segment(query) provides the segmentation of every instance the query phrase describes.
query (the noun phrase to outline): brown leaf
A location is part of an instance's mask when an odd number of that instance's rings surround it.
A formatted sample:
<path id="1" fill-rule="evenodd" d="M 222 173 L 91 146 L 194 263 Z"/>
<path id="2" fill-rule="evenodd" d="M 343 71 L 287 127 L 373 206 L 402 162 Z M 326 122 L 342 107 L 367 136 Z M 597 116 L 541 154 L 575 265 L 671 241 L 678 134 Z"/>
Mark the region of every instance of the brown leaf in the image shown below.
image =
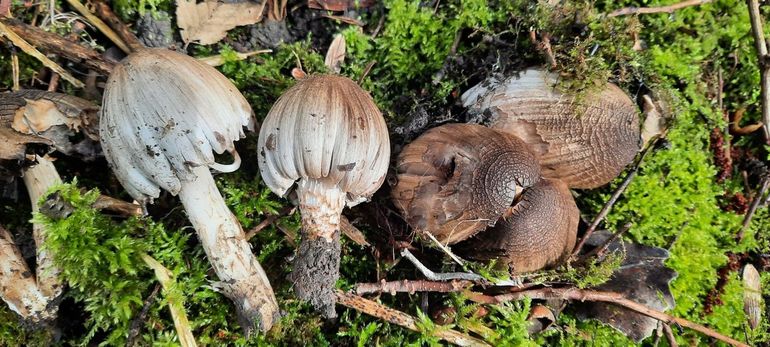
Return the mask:
<path id="1" fill-rule="evenodd" d="M 330 45 L 325 58 L 325 64 L 329 69 L 331 71 L 335 73 L 340 73 L 341 69 L 341 66 L 344 61 L 346 52 L 346 43 L 343 35 L 337 34 L 334 39 Z"/>
<path id="2" fill-rule="evenodd" d="M 265 1 L 258 3 L 250 1 L 231 3 L 225 3 L 213 0 L 209 0 L 196 4 L 196 0 L 179 0 L 176 13 L 177 19 L 177 24 L 181 30 L 180 35 L 186 44 L 193 42 L 204 45 L 216 43 L 225 37 L 228 30 L 238 26 L 254 24 L 260 21 L 265 5 Z"/>
<path id="3" fill-rule="evenodd" d="M 0 17 L 10 17 L 11 13 L 10 12 L 11 4 L 11 0 L 0 0 Z"/>

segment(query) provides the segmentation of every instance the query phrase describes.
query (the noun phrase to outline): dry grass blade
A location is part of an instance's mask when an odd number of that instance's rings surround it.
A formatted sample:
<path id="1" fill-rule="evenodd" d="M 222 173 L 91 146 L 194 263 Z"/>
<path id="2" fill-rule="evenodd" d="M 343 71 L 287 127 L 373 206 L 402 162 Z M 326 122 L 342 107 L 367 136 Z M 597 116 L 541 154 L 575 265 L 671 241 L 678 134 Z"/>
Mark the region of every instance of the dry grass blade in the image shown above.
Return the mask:
<path id="1" fill-rule="evenodd" d="M 336 295 L 337 302 L 342 305 L 386 321 L 420 333 L 421 331 L 417 323 L 417 318 L 397 310 L 385 306 L 375 302 L 353 294 L 347 293 L 337 290 Z M 440 338 L 450 343 L 460 346 L 490 346 L 489 344 L 481 340 L 451 329 L 446 329 L 438 328 L 430 332 L 435 336 Z"/>
<path id="2" fill-rule="evenodd" d="M 68 4 L 76 10 L 82 15 L 118 47 L 127 54 L 131 54 L 132 50 L 121 38 L 117 33 L 99 18 L 92 13 L 81 3 L 77 0 L 66 0 Z"/>
<path id="3" fill-rule="evenodd" d="M 676 3 L 671 5 L 655 7 L 628 7 L 619 9 L 612 12 L 607 17 L 614 17 L 626 15 L 639 14 L 669 13 L 671 13 L 680 9 L 692 6 L 696 6 L 712 2 L 712 0 L 689 0 Z"/>
<path id="4" fill-rule="evenodd" d="M 176 300 L 177 296 L 171 296 L 167 295 L 167 299 L 176 330 L 179 338 L 179 342 L 182 347 L 192 347 L 197 346 L 191 327 L 185 312 L 183 303 Z M 158 280 L 162 286 L 166 295 L 174 284 L 173 273 L 153 258 L 145 253 L 141 255 L 143 260 L 154 272 Z"/>
<path id="5" fill-rule="evenodd" d="M 25 40 L 7 27 L 4 23 L 0 22 L 0 35 L 5 37 L 24 52 L 37 59 L 45 66 L 62 76 L 66 80 L 78 88 L 83 88 L 85 85 L 57 64 L 48 58 Z"/>

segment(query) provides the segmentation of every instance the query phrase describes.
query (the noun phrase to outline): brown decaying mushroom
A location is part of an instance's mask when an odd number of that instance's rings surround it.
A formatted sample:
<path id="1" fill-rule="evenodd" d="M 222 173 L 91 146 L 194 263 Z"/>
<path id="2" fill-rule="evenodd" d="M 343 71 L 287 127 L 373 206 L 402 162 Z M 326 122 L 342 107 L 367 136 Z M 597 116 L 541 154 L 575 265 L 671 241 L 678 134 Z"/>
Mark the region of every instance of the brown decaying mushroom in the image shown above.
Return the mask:
<path id="1" fill-rule="evenodd" d="M 94 125 L 97 107 L 91 103 L 76 97 L 51 92 L 35 90 L 24 90 L 15 92 L 0 94 L 0 138 L 7 143 L 2 149 L 3 171 L 14 176 L 22 175 L 30 197 L 33 212 L 39 211 L 37 202 L 50 187 L 62 181 L 52 162 L 45 158 L 44 154 L 54 149 L 70 154 L 87 146 L 72 145 L 68 137 L 81 130 L 91 141 L 98 139 Z M 8 232 L 3 231 L 0 264 L 3 269 L 0 276 L 3 300 L 24 319 L 34 323 L 55 319 L 58 308 L 58 299 L 62 292 L 62 286 L 59 276 L 60 270 L 53 264 L 52 257 L 43 247 L 47 234 L 43 226 L 35 223 L 33 227 L 33 237 L 36 248 L 36 274 L 32 276 Z"/>
<path id="2" fill-rule="evenodd" d="M 479 125 L 465 124 L 448 124 L 429 130 L 404 148 L 397 158 L 397 181 L 391 192 L 395 204 L 413 228 L 420 232 L 429 232 L 442 243 L 451 244 L 464 240 L 489 226 L 493 226 L 522 190 L 535 184 L 540 178 L 540 170 L 535 157 L 524 142 L 514 136 Z"/>
<path id="3" fill-rule="evenodd" d="M 196 231 L 200 243 L 220 280 L 214 285 L 234 302 L 238 319 L 248 334 L 256 323 L 263 332 L 269 330 L 279 316 L 278 305 L 266 274 L 253 254 L 239 223 L 227 207 L 208 168 L 223 172 L 235 171 L 240 163 L 233 142 L 244 136 L 243 126 L 253 128 L 254 120 L 250 105 L 231 82 L 215 69 L 183 54 L 163 49 L 145 49 L 130 55 L 114 68 L 105 89 L 100 124 L 100 133 L 105 156 L 125 189 L 138 201 L 147 202 L 158 197 L 161 188 L 178 195 Z M 237 161 L 229 166 L 216 163 L 213 152 L 220 153 L 229 151 Z"/>
<path id="4" fill-rule="evenodd" d="M 458 245 L 458 249 L 465 249 L 464 254 L 473 259 L 488 260 L 499 257 L 510 269 L 513 273 L 522 273 L 534 271 L 556 264 L 571 252 L 576 242 L 576 235 L 579 218 L 579 211 L 568 187 L 563 181 L 552 179 L 543 179 L 523 192 L 510 209 L 493 227 Z"/>
<path id="5" fill-rule="evenodd" d="M 262 124 L 259 139 L 259 167 L 264 182 L 276 195 L 285 196 L 295 186 L 302 220 L 302 236 L 291 277 L 297 297 L 307 300 L 326 317 L 336 317 L 334 288 L 339 275 L 340 247 L 339 241 L 341 212 L 345 206 L 352 206 L 367 200 L 381 185 L 384 180 L 390 155 L 389 135 L 383 117 L 369 94 L 348 78 L 330 75 L 316 75 L 303 78 L 285 92 L 273 106 Z"/>
<path id="6" fill-rule="evenodd" d="M 557 75 L 534 69 L 530 69 L 503 80 L 491 78 L 468 90 L 462 97 L 463 104 L 474 113 L 491 112 L 490 126 L 510 132 L 528 143 L 539 157 L 544 177 L 563 179 L 570 187 L 584 189 L 595 188 L 605 184 L 614 178 L 631 162 L 638 151 L 640 143 L 639 113 L 633 101 L 619 88 L 611 83 L 580 97 L 563 94 L 556 90 Z"/>

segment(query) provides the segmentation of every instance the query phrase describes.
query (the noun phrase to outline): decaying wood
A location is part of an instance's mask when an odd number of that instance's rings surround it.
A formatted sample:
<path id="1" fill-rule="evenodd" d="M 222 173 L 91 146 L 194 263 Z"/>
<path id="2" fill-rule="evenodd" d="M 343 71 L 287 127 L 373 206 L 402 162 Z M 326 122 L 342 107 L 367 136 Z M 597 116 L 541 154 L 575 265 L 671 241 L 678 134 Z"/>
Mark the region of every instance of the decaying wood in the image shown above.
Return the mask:
<path id="1" fill-rule="evenodd" d="M 68 4 L 82 15 L 111 41 L 125 53 L 129 54 L 133 51 L 126 42 L 124 42 L 118 34 L 109 26 L 98 17 L 96 16 L 90 11 L 78 0 L 66 0 Z M 142 48 L 141 44 L 138 48 Z"/>
<path id="2" fill-rule="evenodd" d="M 92 205 L 94 209 L 104 210 L 116 213 L 121 216 L 128 217 L 135 216 L 137 217 L 143 214 L 141 206 L 138 204 L 128 202 L 105 195 L 100 195 Z"/>
<path id="3" fill-rule="evenodd" d="M 763 119 L 765 137 L 766 141 L 770 141 L 770 57 L 768 43 L 764 35 L 763 23 L 764 21 L 761 15 L 758 0 L 747 0 L 751 24 L 752 34 L 754 38 L 760 72 L 762 121 Z"/>
<path id="4" fill-rule="evenodd" d="M 78 88 L 83 88 L 84 84 L 69 73 L 60 66 L 51 60 L 39 51 L 31 44 L 6 26 L 4 21 L 0 21 L 0 36 L 4 36 L 9 40 L 17 47 L 27 54 L 39 60 L 42 64 L 60 75 L 74 86 Z"/>
<path id="5" fill-rule="evenodd" d="M 136 51 L 144 47 L 144 46 L 131 31 L 125 23 L 123 23 L 105 2 L 101 0 L 90 0 L 91 7 L 96 16 L 105 22 L 112 29 L 131 51 Z"/>
<path id="6" fill-rule="evenodd" d="M 495 304 L 527 298 L 543 300 L 554 299 L 601 302 L 611 303 L 661 321 L 666 324 L 677 324 L 699 332 L 710 337 L 714 338 L 734 346 L 748 347 L 748 345 L 732 338 L 721 334 L 704 326 L 682 318 L 675 317 L 663 312 L 655 310 L 643 305 L 628 299 L 617 293 L 588 290 L 584 290 L 572 287 L 565 288 L 544 288 L 532 289 L 509 293 L 496 296 L 476 295 L 472 295 L 470 299 L 490 304 Z"/>
<path id="7" fill-rule="evenodd" d="M 372 316 L 417 332 L 421 331 L 417 324 L 418 320 L 414 317 L 410 315 L 356 295 L 337 290 L 336 295 L 337 303 Z M 433 335 L 455 345 L 462 346 L 490 346 L 489 344 L 481 340 L 451 329 L 434 329 Z"/>
<path id="8" fill-rule="evenodd" d="M 613 17 L 636 14 L 672 13 L 677 10 L 688 7 L 711 3 L 713 0 L 688 0 L 666 6 L 652 7 L 628 7 L 619 9 L 612 12 L 607 16 Z"/>
<path id="9" fill-rule="evenodd" d="M 438 292 L 443 293 L 458 292 L 473 286 L 474 282 L 466 280 L 453 280 L 446 282 L 442 281 L 420 280 L 410 280 L 392 281 L 388 282 L 383 279 L 381 282 L 373 283 L 360 283 L 355 286 L 355 293 L 358 295 L 377 293 L 389 293 L 394 294 L 398 292 L 404 292 L 412 294 L 416 292 Z"/>
<path id="10" fill-rule="evenodd" d="M 113 68 L 114 64 L 106 60 L 97 52 L 89 48 L 84 47 L 68 40 L 58 34 L 47 32 L 39 28 L 24 23 L 18 20 L 5 18 L 7 19 L 0 19 L 0 23 L 37 48 L 48 54 L 56 54 L 75 63 L 82 64 L 87 67 L 95 70 L 105 75 L 109 75 Z"/>

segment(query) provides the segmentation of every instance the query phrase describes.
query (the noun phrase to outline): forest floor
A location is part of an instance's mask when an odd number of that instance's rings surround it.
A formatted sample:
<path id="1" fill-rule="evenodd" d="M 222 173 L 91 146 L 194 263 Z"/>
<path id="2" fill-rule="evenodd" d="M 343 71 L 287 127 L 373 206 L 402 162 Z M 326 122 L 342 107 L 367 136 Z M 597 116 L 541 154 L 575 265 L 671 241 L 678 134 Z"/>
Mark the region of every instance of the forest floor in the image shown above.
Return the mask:
<path id="1" fill-rule="evenodd" d="M 767 192 L 769 143 L 761 126 L 763 97 L 760 91 L 760 67 L 747 2 L 739 0 L 686 1 L 688 6 L 651 11 L 637 10 L 669 5 L 677 1 L 527 1 L 448 0 L 423 2 L 402 0 L 267 1 L 260 22 L 232 28 L 223 38 L 205 31 L 198 39 L 215 41 L 209 44 L 186 43 L 179 29 L 177 3 L 167 0 L 115 0 L 108 5 L 146 46 L 169 47 L 196 57 L 218 56 L 223 61 L 217 68 L 240 89 L 261 121 L 281 93 L 296 82 L 292 75 L 296 68 L 309 74 L 330 72 L 323 59 L 336 34 L 345 38 L 345 58 L 339 71 L 371 93 L 389 125 L 394 159 L 403 146 L 428 129 L 444 123 L 477 121 L 461 106 L 460 94 L 490 76 L 513 74 L 530 67 L 547 68 L 560 74 L 562 91 L 582 95 L 612 82 L 639 104 L 640 117 L 648 97 L 666 121 L 665 135 L 606 187 L 573 191 L 581 214 L 579 236 L 587 230 L 614 193 L 623 190 L 597 228 L 615 233 L 630 223 L 623 242 L 668 250 L 665 266 L 646 268 L 652 278 L 675 270 L 677 276 L 667 284 L 676 305 L 665 313 L 751 345 L 770 345 L 770 326 L 765 303 L 759 327 L 751 329 L 744 308 L 743 267 L 750 263 L 760 272 L 763 302 L 770 303 L 770 213 Z M 230 302 L 210 286 L 215 277 L 176 196 L 163 192 L 143 218 L 109 216 L 91 208 L 95 193 L 84 193 L 80 188 L 131 201 L 101 157 L 88 161 L 53 153 L 65 183 L 60 196 L 75 208 L 68 218 L 57 221 L 38 216 L 53 231 L 48 247 L 56 254 L 67 285 L 57 321 L 43 330 L 25 326 L 5 304 L 0 307 L 0 345 L 178 345 L 178 337 L 168 307 L 168 299 L 182 300 L 196 340 L 200 345 L 363 346 L 441 345 L 449 329 L 494 345 L 708 345 L 724 343 L 673 320 L 654 321 L 655 333 L 639 342 L 589 316 L 595 300 L 586 305 L 549 302 L 554 321 L 533 314 L 546 302 L 533 298 L 494 304 L 478 302 L 465 290 L 384 292 L 364 296 L 416 318 L 411 330 L 338 304 L 338 319 L 325 320 L 295 298 L 288 280 L 301 218 L 288 200 L 274 196 L 261 180 L 257 166 L 257 133 L 250 133 L 235 145 L 244 160 L 238 172 L 216 176 L 218 187 L 244 229 L 254 235 L 250 241 L 275 290 L 284 317 L 270 332 L 244 337 Z M 464 268 L 414 234 L 391 203 L 387 181 L 370 201 L 343 213 L 362 234 L 368 246 L 343 237 L 339 289 L 353 292 L 363 283 L 425 280 L 422 274 L 399 254 L 407 248 L 435 272 L 476 272 L 494 281 L 502 275 L 491 266 L 472 263 Z M 81 61 L 69 61 L 63 52 L 41 50 L 85 85 L 81 88 L 59 77 L 0 34 L 0 92 L 15 88 L 54 90 L 100 103 L 106 74 Z M 43 28 L 97 52 L 107 62 L 118 61 L 125 53 L 72 7 L 77 0 L 42 2 L 1 0 L 0 13 Z M 606 257 L 601 260 L 541 273 L 533 287 L 592 291 L 621 271 L 619 257 Z M 35 263 L 30 206 L 21 180 L 9 180 L 0 196 L 0 224 L 10 231 L 28 263 Z M 172 272 L 175 286 L 158 294 L 157 278 L 139 255 L 151 255 Z M 651 283 L 658 290 L 654 298 L 628 296 L 629 301 L 664 300 L 667 289 Z M 770 20 L 770 5 L 762 4 L 759 15 Z M 548 322 L 547 329 L 532 329 L 534 322 Z M 237 54 L 269 49 L 242 59 Z M 635 325 L 641 316 L 625 315 Z"/>

